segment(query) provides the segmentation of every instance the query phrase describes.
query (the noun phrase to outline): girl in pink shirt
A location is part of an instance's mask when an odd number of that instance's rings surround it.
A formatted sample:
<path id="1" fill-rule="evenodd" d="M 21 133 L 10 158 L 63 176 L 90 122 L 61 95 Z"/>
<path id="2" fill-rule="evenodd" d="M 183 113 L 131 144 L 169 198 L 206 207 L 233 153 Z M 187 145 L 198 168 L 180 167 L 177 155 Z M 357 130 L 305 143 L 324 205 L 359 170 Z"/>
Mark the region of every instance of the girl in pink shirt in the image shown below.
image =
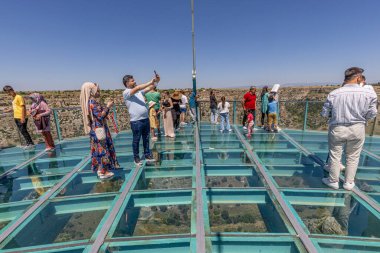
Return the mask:
<path id="1" fill-rule="evenodd" d="M 254 125 L 254 117 L 252 113 L 253 112 L 250 112 L 247 117 L 247 124 L 248 132 L 247 137 L 250 138 L 252 133 L 253 133 L 254 129 L 253 131 Z"/>

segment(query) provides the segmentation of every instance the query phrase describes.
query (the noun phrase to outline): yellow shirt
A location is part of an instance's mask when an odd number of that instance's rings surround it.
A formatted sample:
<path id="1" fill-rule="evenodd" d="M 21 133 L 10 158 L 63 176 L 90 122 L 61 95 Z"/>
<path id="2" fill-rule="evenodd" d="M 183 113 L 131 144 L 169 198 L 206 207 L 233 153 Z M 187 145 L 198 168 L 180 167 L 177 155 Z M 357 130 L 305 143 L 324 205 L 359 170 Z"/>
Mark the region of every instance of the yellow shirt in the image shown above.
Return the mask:
<path id="1" fill-rule="evenodd" d="M 16 95 L 12 103 L 13 106 L 14 116 L 15 119 L 21 119 L 23 115 L 22 114 L 22 110 L 24 105 L 25 107 L 25 103 L 23 97 L 20 95 Z"/>

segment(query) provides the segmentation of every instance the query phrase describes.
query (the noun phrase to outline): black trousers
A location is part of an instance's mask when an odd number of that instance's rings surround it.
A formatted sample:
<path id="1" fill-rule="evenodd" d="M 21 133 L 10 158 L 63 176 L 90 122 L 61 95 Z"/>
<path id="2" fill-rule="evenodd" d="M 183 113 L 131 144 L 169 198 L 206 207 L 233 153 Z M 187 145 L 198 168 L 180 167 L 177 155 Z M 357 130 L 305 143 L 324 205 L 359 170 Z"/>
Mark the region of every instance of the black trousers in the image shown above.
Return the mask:
<path id="1" fill-rule="evenodd" d="M 266 123 L 265 119 L 265 115 L 267 120 L 268 118 L 268 112 L 264 113 L 262 111 L 261 120 L 261 124 L 262 126 L 267 125 L 263 123 Z"/>
<path id="2" fill-rule="evenodd" d="M 26 117 L 24 124 L 23 122 L 22 124 L 20 119 L 15 119 L 15 122 L 18 128 L 18 129 L 23 136 L 25 140 L 27 145 L 34 145 L 33 141 L 31 137 L 28 132 L 27 128 L 27 124 L 28 120 Z"/>
<path id="3" fill-rule="evenodd" d="M 180 111 L 178 111 L 174 109 L 171 110 L 173 121 L 173 125 L 175 130 L 179 128 L 180 118 Z"/>
<path id="4" fill-rule="evenodd" d="M 256 118 L 256 116 L 255 109 L 249 109 L 246 111 L 244 111 L 243 122 L 242 120 L 242 124 L 244 127 L 247 119 L 247 117 L 250 112 L 252 113 L 254 117 L 254 122 Z"/>

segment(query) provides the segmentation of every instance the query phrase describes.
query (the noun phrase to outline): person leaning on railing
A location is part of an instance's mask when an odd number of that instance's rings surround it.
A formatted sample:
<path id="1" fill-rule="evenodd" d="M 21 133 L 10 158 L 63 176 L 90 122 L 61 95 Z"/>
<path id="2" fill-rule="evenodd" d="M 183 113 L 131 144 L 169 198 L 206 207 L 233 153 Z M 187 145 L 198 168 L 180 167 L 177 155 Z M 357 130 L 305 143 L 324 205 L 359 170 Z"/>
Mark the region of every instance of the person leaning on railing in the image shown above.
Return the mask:
<path id="1" fill-rule="evenodd" d="M 357 67 L 353 67 L 345 70 L 345 78 L 343 86 L 330 92 L 323 107 L 321 115 L 329 118 L 329 126 L 328 137 L 329 147 L 330 169 L 328 178 L 323 178 L 321 182 L 334 189 L 339 189 L 340 162 L 341 160 L 343 149 L 345 149 L 346 159 L 345 182 L 343 188 L 347 190 L 352 190 L 355 185 L 354 181 L 359 161 L 360 155 L 365 139 L 365 126 L 367 121 L 376 117 L 377 113 L 377 95 L 373 90 L 364 88 L 359 85 L 363 80 L 362 74 L 364 70 Z"/>

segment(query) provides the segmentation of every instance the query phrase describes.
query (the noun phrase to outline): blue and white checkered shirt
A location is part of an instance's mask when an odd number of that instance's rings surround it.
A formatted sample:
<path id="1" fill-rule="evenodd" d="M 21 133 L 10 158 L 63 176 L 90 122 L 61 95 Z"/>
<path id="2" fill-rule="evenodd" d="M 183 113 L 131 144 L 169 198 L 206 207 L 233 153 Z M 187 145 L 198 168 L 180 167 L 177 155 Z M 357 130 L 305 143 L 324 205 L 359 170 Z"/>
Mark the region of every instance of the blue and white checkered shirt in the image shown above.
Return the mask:
<path id="1" fill-rule="evenodd" d="M 364 88 L 357 84 L 346 84 L 342 87 L 334 90 L 330 92 L 325 103 L 324 104 L 321 115 L 324 117 L 329 117 L 329 126 L 342 125 L 351 125 L 361 123 L 365 124 L 369 120 L 376 117 L 377 113 L 377 94 L 372 90 Z"/>

